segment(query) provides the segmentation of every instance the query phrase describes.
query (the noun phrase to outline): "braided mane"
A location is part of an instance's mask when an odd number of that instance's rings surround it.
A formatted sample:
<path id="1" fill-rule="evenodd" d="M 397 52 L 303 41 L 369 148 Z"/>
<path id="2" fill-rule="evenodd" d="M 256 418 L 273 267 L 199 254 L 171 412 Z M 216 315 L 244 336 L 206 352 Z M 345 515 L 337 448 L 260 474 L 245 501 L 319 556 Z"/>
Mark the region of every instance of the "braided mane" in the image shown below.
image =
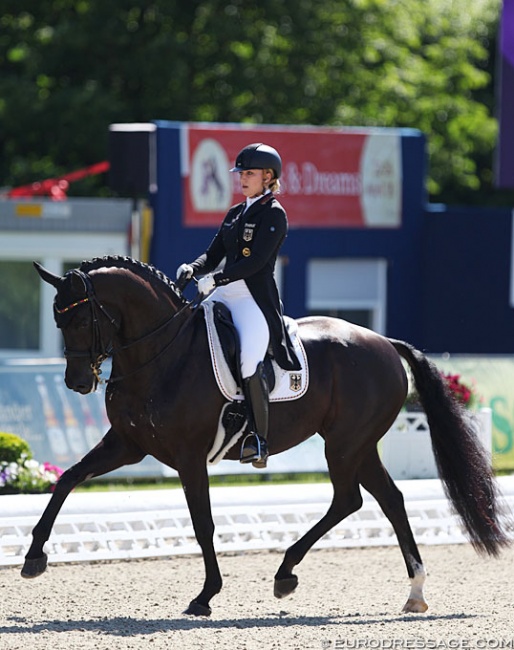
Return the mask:
<path id="1" fill-rule="evenodd" d="M 80 270 L 86 273 L 105 267 L 112 268 L 112 267 L 126 269 L 151 282 L 157 281 L 161 286 L 163 285 L 169 290 L 179 299 L 182 304 L 185 304 L 186 300 L 173 282 L 164 273 L 153 266 L 127 256 L 111 255 L 109 256 L 100 257 L 87 261 L 83 261 L 80 266 Z"/>

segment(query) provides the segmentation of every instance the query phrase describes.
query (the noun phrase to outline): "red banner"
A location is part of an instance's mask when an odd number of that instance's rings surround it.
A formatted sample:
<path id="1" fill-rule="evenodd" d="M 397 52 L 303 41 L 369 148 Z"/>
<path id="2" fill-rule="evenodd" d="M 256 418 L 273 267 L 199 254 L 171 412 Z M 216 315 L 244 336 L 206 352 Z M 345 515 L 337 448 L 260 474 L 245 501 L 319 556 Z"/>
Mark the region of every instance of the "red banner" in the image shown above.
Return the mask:
<path id="1" fill-rule="evenodd" d="M 235 126 L 190 124 L 184 126 L 182 159 L 184 183 L 184 217 L 186 226 L 218 226 L 231 205 L 242 201 L 244 197 L 240 194 L 238 174 L 229 172 L 239 151 L 252 142 L 263 142 L 276 148 L 281 155 L 283 166 L 279 199 L 287 211 L 290 227 L 357 228 L 382 227 L 398 227 L 401 223 L 401 198 L 402 182 L 401 139 L 397 133 L 385 130 L 348 130 L 324 127 L 278 127 L 248 128 Z"/>

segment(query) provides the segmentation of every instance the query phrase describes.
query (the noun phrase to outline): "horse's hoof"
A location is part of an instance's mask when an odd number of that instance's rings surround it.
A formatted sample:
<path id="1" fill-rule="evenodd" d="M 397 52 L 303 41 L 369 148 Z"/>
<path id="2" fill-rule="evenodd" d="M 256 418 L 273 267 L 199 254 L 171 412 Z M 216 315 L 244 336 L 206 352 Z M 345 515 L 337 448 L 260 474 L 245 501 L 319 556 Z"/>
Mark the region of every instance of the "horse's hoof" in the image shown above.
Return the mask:
<path id="1" fill-rule="evenodd" d="M 402 610 L 402 612 L 409 613 L 422 613 L 426 612 L 428 608 L 428 604 L 424 600 L 416 599 L 409 598 Z"/>
<path id="2" fill-rule="evenodd" d="M 282 598 L 287 596 L 291 594 L 296 588 L 298 584 L 298 579 L 296 575 L 290 575 L 292 576 L 287 578 L 281 579 L 275 579 L 274 588 L 274 596 L 277 598 Z"/>
<path id="3" fill-rule="evenodd" d="M 187 615 L 200 616 L 210 616 L 212 611 L 209 605 L 201 605 L 198 601 L 192 600 L 188 608 L 183 612 Z"/>
<path id="4" fill-rule="evenodd" d="M 44 573 L 47 567 L 47 563 L 48 557 L 44 552 L 41 557 L 33 559 L 26 559 L 23 567 L 21 571 L 21 576 L 24 578 L 35 578 L 39 576 Z"/>

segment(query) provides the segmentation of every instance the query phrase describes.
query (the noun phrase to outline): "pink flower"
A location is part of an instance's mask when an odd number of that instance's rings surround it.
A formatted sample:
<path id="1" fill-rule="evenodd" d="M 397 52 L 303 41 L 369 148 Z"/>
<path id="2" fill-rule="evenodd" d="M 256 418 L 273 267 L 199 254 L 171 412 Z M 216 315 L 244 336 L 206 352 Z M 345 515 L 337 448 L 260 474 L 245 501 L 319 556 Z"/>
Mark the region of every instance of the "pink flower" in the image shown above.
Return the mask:
<path id="1" fill-rule="evenodd" d="M 479 401 L 475 393 L 475 386 L 470 386 L 462 381 L 460 374 L 446 374 L 441 371 L 441 375 L 446 382 L 449 389 L 457 401 L 461 402 L 465 407 L 470 407 L 475 401 Z"/>
<path id="2" fill-rule="evenodd" d="M 55 474 L 58 479 L 63 474 L 63 470 L 57 466 L 51 464 L 47 462 L 46 461 L 43 465 L 45 471 L 51 473 Z"/>

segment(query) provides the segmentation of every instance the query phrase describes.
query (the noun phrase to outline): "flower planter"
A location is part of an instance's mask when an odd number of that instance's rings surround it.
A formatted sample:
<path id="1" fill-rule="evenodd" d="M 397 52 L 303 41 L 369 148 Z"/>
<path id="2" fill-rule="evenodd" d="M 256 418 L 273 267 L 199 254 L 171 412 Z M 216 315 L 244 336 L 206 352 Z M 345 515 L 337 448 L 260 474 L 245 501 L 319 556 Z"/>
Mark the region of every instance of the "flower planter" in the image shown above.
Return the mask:
<path id="1" fill-rule="evenodd" d="M 390 474 L 395 479 L 420 479 L 437 478 L 438 475 L 432 448 L 426 415 L 421 411 L 402 411 L 391 428 L 382 439 L 381 450 L 382 461 Z M 473 413 L 480 440 L 490 455 L 492 451 L 492 417 L 490 408 L 482 408 Z"/>

